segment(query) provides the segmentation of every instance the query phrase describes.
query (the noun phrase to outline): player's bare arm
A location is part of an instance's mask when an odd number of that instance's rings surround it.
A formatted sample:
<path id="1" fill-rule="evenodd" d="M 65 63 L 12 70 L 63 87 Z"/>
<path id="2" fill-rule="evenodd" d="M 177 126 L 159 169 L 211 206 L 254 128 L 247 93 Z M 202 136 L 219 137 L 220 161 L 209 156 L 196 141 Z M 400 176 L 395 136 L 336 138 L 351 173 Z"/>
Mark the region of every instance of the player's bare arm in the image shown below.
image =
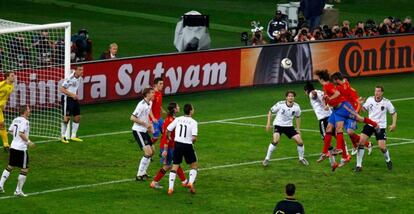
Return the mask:
<path id="1" fill-rule="evenodd" d="M 30 141 L 30 140 L 26 135 L 24 132 L 19 132 L 19 135 L 22 140 L 30 147 L 34 147 L 35 145 L 34 143 Z"/>
<path id="2" fill-rule="evenodd" d="M 397 116 L 397 112 L 393 113 L 395 114 L 392 114 L 392 123 L 389 127 L 390 132 L 393 132 L 396 128 Z"/>
<path id="3" fill-rule="evenodd" d="M 64 87 L 60 87 L 60 91 L 66 95 L 73 98 L 73 99 L 78 100 L 78 96 L 74 93 L 72 93 L 65 88 Z"/>
<path id="4" fill-rule="evenodd" d="M 270 129 L 270 124 L 272 116 L 272 112 L 270 111 L 269 110 L 267 118 L 266 131 L 269 131 Z"/>
<path id="5" fill-rule="evenodd" d="M 300 117 L 296 117 L 295 121 L 296 123 L 296 130 L 300 135 L 300 130 L 301 118 Z"/>

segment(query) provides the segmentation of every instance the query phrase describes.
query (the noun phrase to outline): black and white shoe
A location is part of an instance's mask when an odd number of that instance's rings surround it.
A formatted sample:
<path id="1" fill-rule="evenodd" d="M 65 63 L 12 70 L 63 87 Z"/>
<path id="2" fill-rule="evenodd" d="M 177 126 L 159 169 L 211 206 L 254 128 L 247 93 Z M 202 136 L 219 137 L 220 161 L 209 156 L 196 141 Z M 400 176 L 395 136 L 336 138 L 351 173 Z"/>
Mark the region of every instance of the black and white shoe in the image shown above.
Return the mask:
<path id="1" fill-rule="evenodd" d="M 386 163 L 388 170 L 392 170 L 393 166 L 392 161 L 388 161 L 390 162 L 386 162 Z"/>

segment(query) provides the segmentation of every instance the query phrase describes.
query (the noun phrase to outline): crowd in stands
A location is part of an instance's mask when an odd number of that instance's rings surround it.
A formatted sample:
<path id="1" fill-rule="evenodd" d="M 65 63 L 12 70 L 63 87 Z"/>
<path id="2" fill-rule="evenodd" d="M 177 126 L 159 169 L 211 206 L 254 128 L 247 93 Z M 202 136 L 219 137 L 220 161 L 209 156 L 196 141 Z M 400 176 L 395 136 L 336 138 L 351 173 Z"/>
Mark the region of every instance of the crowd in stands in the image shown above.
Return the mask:
<path id="1" fill-rule="evenodd" d="M 287 16 L 278 10 L 276 13 L 274 18 L 269 21 L 267 28 L 267 39 L 264 35 L 263 28 L 257 24 L 259 22 L 252 22 L 252 34 L 250 42 L 251 45 L 259 45 L 279 43 L 298 42 L 343 38 L 357 38 L 392 34 L 409 33 L 413 33 L 414 29 L 412 25 L 412 18 L 408 16 L 402 20 L 397 17 L 387 17 L 382 22 L 377 24 L 374 20 L 368 19 L 365 21 L 359 21 L 353 27 L 348 20 L 343 21 L 342 24 L 337 24 L 333 26 L 324 25 L 320 25 L 320 18 L 310 17 L 307 19 L 303 15 L 299 17 L 298 26 L 293 28 L 288 28 Z M 314 14 L 314 16 L 321 16 L 320 15 Z"/>

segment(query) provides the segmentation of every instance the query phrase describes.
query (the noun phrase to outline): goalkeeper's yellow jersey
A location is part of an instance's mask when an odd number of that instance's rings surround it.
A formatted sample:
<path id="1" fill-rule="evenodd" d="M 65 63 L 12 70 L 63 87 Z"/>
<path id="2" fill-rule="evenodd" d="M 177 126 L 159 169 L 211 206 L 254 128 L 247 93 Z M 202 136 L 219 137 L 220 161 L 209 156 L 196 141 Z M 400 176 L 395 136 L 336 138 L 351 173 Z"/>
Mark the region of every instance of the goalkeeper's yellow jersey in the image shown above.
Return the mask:
<path id="1" fill-rule="evenodd" d="M 5 106 L 9 97 L 10 94 L 12 93 L 14 86 L 13 84 L 8 84 L 6 80 L 0 82 L 0 110 L 2 110 Z"/>

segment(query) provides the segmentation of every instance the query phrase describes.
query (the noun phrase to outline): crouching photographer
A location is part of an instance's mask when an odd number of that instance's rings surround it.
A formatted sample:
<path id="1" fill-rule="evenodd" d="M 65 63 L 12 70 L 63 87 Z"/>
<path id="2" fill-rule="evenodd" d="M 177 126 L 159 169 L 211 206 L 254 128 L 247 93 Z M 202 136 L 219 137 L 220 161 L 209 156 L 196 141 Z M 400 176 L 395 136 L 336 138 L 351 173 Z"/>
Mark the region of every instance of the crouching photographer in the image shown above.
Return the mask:
<path id="1" fill-rule="evenodd" d="M 79 62 L 88 61 L 92 60 L 92 41 L 89 37 L 88 32 L 86 29 L 80 29 L 77 34 L 73 35 L 72 34 L 71 43 L 72 43 L 71 50 L 71 62 Z"/>
<path id="2" fill-rule="evenodd" d="M 308 28 L 304 27 L 302 28 L 301 28 L 296 36 L 295 35 L 294 41 L 298 42 L 311 41 L 315 40 L 314 38 L 309 32 Z"/>

